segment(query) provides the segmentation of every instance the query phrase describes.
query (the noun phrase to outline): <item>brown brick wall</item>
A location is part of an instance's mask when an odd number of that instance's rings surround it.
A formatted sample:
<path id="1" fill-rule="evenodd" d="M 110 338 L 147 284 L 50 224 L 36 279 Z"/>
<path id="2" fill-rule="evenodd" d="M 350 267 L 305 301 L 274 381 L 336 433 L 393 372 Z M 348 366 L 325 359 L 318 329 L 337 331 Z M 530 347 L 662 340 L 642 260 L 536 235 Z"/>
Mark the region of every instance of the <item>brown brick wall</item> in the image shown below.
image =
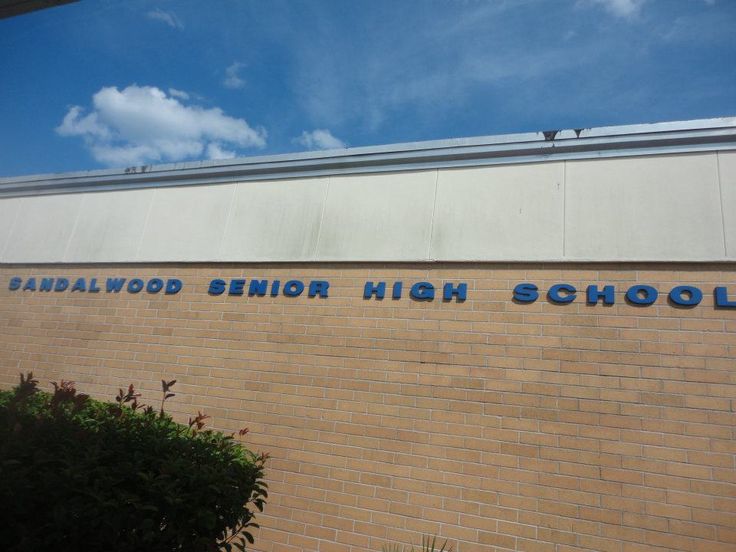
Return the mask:
<path id="1" fill-rule="evenodd" d="M 736 550 L 736 411 L 736 310 L 714 309 L 711 289 L 719 283 L 736 291 L 735 265 L 501 265 L 495 264 L 325 265 L 0 267 L 0 386 L 13 386 L 20 371 L 33 371 L 44 382 L 65 378 L 97 397 L 112 398 L 118 387 L 133 382 L 152 400 L 158 399 L 161 378 L 178 380 L 171 410 L 182 419 L 200 409 L 211 415 L 214 426 L 229 431 L 249 426 L 248 445 L 273 454 L 267 472 L 272 491 L 255 548 L 266 551 L 377 552 L 386 541 L 417 542 L 423 532 L 449 538 L 459 552 L 502 550 L 552 552 L 674 550 L 718 552 Z M 184 290 L 173 296 L 22 292 L 7 290 L 10 276 L 109 277 L 158 276 L 182 278 Z M 329 299 L 208 296 L 209 279 L 249 277 L 331 281 Z M 511 289 L 522 281 L 536 282 L 543 290 L 555 283 L 617 285 L 616 306 L 586 306 L 582 299 L 568 305 L 512 303 Z M 365 280 L 468 282 L 467 302 L 361 299 Z M 704 303 L 692 309 L 673 308 L 662 294 L 654 307 L 635 307 L 622 303 L 622 292 L 633 283 L 648 283 L 665 292 L 677 284 L 695 284 L 705 291 Z"/>

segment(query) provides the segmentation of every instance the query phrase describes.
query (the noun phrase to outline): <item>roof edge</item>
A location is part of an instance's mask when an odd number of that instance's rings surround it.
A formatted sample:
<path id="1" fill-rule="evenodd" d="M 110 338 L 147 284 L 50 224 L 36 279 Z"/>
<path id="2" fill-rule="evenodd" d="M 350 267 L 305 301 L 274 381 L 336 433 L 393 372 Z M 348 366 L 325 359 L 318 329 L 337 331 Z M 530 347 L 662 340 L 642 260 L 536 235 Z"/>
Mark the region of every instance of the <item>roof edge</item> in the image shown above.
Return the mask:
<path id="1" fill-rule="evenodd" d="M 719 118 L 591 128 L 563 129 L 527 133 L 440 140 L 241 158 L 217 161 L 202 161 L 172 164 L 134 166 L 126 168 L 0 178 L 0 197 L 10 197 L 157 187 L 211 184 L 270 179 L 304 178 L 344 174 L 353 174 L 446 168 L 456 166 L 479 166 L 563 160 L 728 150 L 736 150 L 736 116 Z"/>

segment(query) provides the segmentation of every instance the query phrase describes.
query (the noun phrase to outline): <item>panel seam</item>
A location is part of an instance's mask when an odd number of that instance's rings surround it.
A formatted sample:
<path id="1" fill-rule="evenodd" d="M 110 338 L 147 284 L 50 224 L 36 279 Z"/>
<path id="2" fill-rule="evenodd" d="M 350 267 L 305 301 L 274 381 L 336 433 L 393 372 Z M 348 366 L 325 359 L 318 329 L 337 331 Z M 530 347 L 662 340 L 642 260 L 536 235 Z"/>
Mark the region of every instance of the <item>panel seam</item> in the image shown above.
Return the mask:
<path id="1" fill-rule="evenodd" d="M 563 220 L 562 229 L 562 257 L 564 261 L 566 258 L 566 228 L 567 224 L 566 205 L 566 173 L 567 161 L 563 161 L 562 166 L 562 183 L 563 203 L 562 216 Z"/>
<path id="2" fill-rule="evenodd" d="M 724 207 L 724 200 L 720 164 L 720 156 L 719 152 L 716 152 L 716 170 L 719 192 L 719 204 L 721 213 L 722 233 L 724 249 L 724 254 L 725 258 L 728 258 L 728 245 L 726 231 L 726 225 Z"/>
<path id="3" fill-rule="evenodd" d="M 318 253 L 324 219 L 327 205 L 331 182 L 332 178 L 328 176 L 326 179 L 327 180 L 325 188 L 325 192 L 323 196 L 323 203 L 320 215 L 319 224 L 318 226 L 314 249 L 311 258 L 314 261 L 318 259 Z"/>
<path id="4" fill-rule="evenodd" d="M 428 242 L 426 257 L 427 260 L 432 261 L 431 253 L 432 249 L 432 243 L 434 227 L 434 222 L 436 215 L 438 192 L 439 169 L 435 169 L 435 176 L 433 206 L 430 222 Z"/>
<path id="5" fill-rule="evenodd" d="M 84 209 L 84 206 L 87 200 L 87 196 L 85 194 L 79 204 L 78 211 L 69 237 L 62 257 L 62 262 L 67 262 L 69 250 L 73 239 L 74 239 L 82 213 Z"/>
<path id="6" fill-rule="evenodd" d="M 233 184 L 233 190 L 223 230 L 218 247 L 216 256 L 216 260 L 220 261 L 224 260 L 223 253 L 223 249 L 225 244 L 225 240 L 229 227 L 231 221 L 232 213 L 234 209 L 235 200 L 238 189 L 239 184 Z"/>
<path id="7" fill-rule="evenodd" d="M 155 199 L 158 190 L 154 189 L 153 193 L 151 197 L 144 221 L 142 232 L 137 249 L 135 257 L 137 261 L 140 259 L 140 253 L 142 246 L 146 233 L 151 213 Z"/>

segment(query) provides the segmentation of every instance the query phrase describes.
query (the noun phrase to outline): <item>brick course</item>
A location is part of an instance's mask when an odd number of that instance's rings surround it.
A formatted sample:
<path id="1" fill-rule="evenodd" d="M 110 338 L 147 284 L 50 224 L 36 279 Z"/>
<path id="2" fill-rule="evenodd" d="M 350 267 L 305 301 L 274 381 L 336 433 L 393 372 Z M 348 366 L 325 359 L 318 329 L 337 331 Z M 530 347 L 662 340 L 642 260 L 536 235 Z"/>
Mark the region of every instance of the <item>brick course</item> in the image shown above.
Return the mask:
<path id="1" fill-rule="evenodd" d="M 389 264 L 0 266 L 0 386 L 14 386 L 19 372 L 33 371 L 47 388 L 49 380 L 70 379 L 95 397 L 111 399 L 119 387 L 133 382 L 152 403 L 159 399 L 160 379 L 178 379 L 169 410 L 182 421 L 199 409 L 212 416 L 212 425 L 227 432 L 249 426 L 248 445 L 273 454 L 267 470 L 271 494 L 256 542 L 257 551 L 377 552 L 386 541 L 417 542 L 423 532 L 450 539 L 458 552 L 505 550 L 537 552 L 733 551 L 736 544 L 736 310 L 714 309 L 712 287 L 726 284 L 736 294 L 736 273 L 732 264 L 692 265 L 652 264 L 441 264 Z M 8 291 L 11 276 L 118 277 L 177 277 L 185 284 L 177 296 Z M 208 296 L 210 278 L 262 279 L 329 280 L 330 298 Z M 556 283 L 617 285 L 617 305 L 586 306 L 581 292 L 575 303 L 555 306 L 542 298 L 531 305 L 511 302 L 513 285 L 526 280 L 544 289 Z M 408 298 L 408 282 L 468 282 L 468 300 L 420 302 Z M 703 304 L 688 310 L 667 305 L 666 291 L 686 282 L 703 288 Z M 633 307 L 622 300 L 626 288 L 644 282 L 661 290 L 655 306 Z M 386 300 L 362 299 L 365 281 L 388 281 Z M 405 281 L 405 298 L 390 300 L 390 281 Z"/>

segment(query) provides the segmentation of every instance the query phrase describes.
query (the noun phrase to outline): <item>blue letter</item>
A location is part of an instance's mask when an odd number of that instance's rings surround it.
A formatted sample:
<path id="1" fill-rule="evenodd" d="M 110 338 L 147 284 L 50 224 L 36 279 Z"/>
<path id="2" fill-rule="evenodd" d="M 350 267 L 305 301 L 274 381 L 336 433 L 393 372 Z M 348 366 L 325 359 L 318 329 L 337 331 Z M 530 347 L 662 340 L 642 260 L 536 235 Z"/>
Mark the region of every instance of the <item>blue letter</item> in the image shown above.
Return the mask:
<path id="1" fill-rule="evenodd" d="M 272 283 L 270 295 L 275 298 L 278 294 L 280 285 L 280 280 L 274 280 Z"/>
<path id="2" fill-rule="evenodd" d="M 125 278 L 108 278 L 106 282 L 106 290 L 108 293 L 113 292 L 117 293 L 120 292 L 125 282 Z"/>
<path id="3" fill-rule="evenodd" d="M 43 278 L 41 281 L 39 288 L 39 291 L 45 291 L 50 292 L 51 290 L 52 292 L 54 279 L 52 278 Z"/>
<path id="4" fill-rule="evenodd" d="M 225 281 L 220 279 L 212 279 L 208 291 L 209 295 L 221 295 L 225 290 Z"/>
<path id="5" fill-rule="evenodd" d="M 410 297 L 416 300 L 427 301 L 434 299 L 434 287 L 431 283 L 427 282 L 418 282 L 413 285 L 410 290 Z"/>
<path id="6" fill-rule="evenodd" d="M 615 288 L 611 285 L 604 286 L 602 291 L 598 289 L 596 285 L 589 285 L 586 291 L 587 303 L 591 305 L 596 305 L 599 299 L 603 298 L 603 305 L 613 305 L 615 302 Z"/>
<path id="7" fill-rule="evenodd" d="M 703 295 L 701 289 L 691 286 L 677 286 L 670 291 L 669 298 L 674 304 L 681 306 L 696 306 L 702 301 Z M 683 293 L 684 293 L 690 296 L 686 299 L 682 297 Z"/>
<path id="8" fill-rule="evenodd" d="M 456 288 L 450 283 L 445 283 L 443 289 L 443 300 L 447 301 L 451 300 L 453 296 L 456 296 L 458 302 L 466 301 L 467 289 L 467 283 L 460 283 Z"/>
<path id="9" fill-rule="evenodd" d="M 315 297 L 317 294 L 321 297 L 328 297 L 329 282 L 325 281 L 311 281 L 309 286 L 308 297 Z"/>
<path id="10" fill-rule="evenodd" d="M 537 285 L 530 283 L 521 283 L 516 285 L 513 292 L 513 300 L 520 303 L 532 303 L 538 299 L 539 295 Z"/>
<path id="11" fill-rule="evenodd" d="M 294 297 L 300 295 L 304 289 L 304 284 L 300 281 L 292 280 L 285 283 L 283 292 L 285 296 Z"/>
<path id="12" fill-rule="evenodd" d="M 718 308 L 736 308 L 736 301 L 728 301 L 728 289 L 725 287 L 717 287 L 714 289 L 715 301 L 715 306 Z"/>
<path id="13" fill-rule="evenodd" d="M 86 291 L 86 283 L 84 278 L 78 278 L 73 286 L 71 290 L 72 292 L 77 291 L 82 291 L 82 292 Z"/>
<path id="14" fill-rule="evenodd" d="M 548 293 L 548 297 L 552 302 L 560 304 L 565 304 L 573 302 L 576 298 L 576 288 L 569 284 L 556 284 L 549 289 Z M 566 296 L 562 296 L 558 293 L 561 291 L 568 293 Z"/>
<path id="15" fill-rule="evenodd" d="M 175 279 L 168 279 L 166 285 L 165 294 L 169 295 L 170 294 L 175 294 L 179 292 L 182 288 L 182 281 L 179 279 L 173 278 Z"/>
<path id="16" fill-rule="evenodd" d="M 379 282 L 375 287 L 372 281 L 367 281 L 364 287 L 364 292 L 363 299 L 370 299 L 374 294 L 377 299 L 383 299 L 385 294 L 385 289 L 386 285 L 385 282 Z"/>
<path id="17" fill-rule="evenodd" d="M 69 285 L 69 280 L 65 278 L 58 278 L 56 281 L 54 289 L 55 292 L 61 292 L 67 289 Z"/>
<path id="18" fill-rule="evenodd" d="M 25 286 L 23 288 L 24 291 L 28 290 L 31 291 L 36 291 L 36 282 L 35 278 L 29 278 L 26 282 Z"/>
<path id="19" fill-rule="evenodd" d="M 259 296 L 265 296 L 267 290 L 268 280 L 251 280 L 250 282 L 248 294 L 250 296 L 258 295 Z"/>
<path id="20" fill-rule="evenodd" d="M 13 291 L 18 290 L 21 286 L 22 282 L 22 278 L 18 277 L 14 277 L 10 279 L 9 286 L 9 290 Z"/>
<path id="21" fill-rule="evenodd" d="M 136 278 L 129 281 L 127 289 L 129 293 L 137 293 L 141 291 L 144 286 L 144 282 L 140 279 Z"/>
<path id="22" fill-rule="evenodd" d="M 626 299 L 633 304 L 638 305 L 650 305 L 654 303 L 658 296 L 658 291 L 653 287 L 645 285 L 634 285 L 626 292 Z M 644 297 L 640 297 L 640 293 L 644 293 Z"/>
<path id="23" fill-rule="evenodd" d="M 157 278 L 153 278 L 147 283 L 146 290 L 149 293 L 158 293 L 164 287 L 164 283 L 162 279 Z"/>
<path id="24" fill-rule="evenodd" d="M 97 285 L 97 280 L 96 278 L 92 278 L 90 282 L 90 286 L 89 287 L 88 292 L 95 293 L 99 292 L 101 290 L 100 289 Z"/>
<path id="25" fill-rule="evenodd" d="M 245 279 L 233 279 L 230 283 L 228 294 L 231 295 L 243 295 L 244 291 Z"/>
<path id="26" fill-rule="evenodd" d="M 78 278 L 73 285 L 71 290 L 72 292 L 77 291 L 82 291 L 82 292 L 86 291 L 86 283 L 84 278 Z"/>
<path id="27" fill-rule="evenodd" d="M 402 294 L 402 287 L 403 285 L 401 281 L 400 281 L 393 283 L 392 292 L 392 298 L 395 299 L 400 299 Z"/>

